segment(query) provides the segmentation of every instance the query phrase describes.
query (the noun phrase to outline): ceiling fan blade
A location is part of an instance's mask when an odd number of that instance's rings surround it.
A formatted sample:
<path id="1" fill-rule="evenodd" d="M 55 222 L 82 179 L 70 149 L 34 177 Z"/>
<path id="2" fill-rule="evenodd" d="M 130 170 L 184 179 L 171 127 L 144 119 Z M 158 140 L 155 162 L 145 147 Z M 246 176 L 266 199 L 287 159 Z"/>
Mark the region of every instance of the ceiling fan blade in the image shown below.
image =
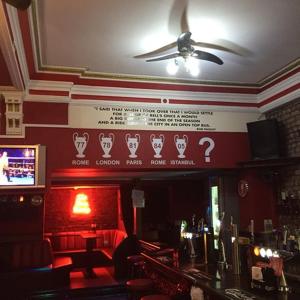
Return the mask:
<path id="1" fill-rule="evenodd" d="M 187 4 L 186 2 L 181 18 L 180 23 L 181 27 L 181 31 L 184 32 L 190 32 L 189 27 L 187 19 Z"/>
<path id="2" fill-rule="evenodd" d="M 195 50 L 192 55 L 192 57 L 203 60 L 205 60 L 221 65 L 223 64 L 223 62 L 220 58 L 213 54 L 206 52 L 198 50 Z"/>
<path id="3" fill-rule="evenodd" d="M 214 50 L 219 50 L 231 53 L 238 55 L 240 55 L 239 53 L 229 48 L 222 46 L 214 44 L 202 42 L 196 42 L 193 40 L 191 40 L 192 45 L 201 47 L 205 48 L 216 49 Z"/>
<path id="4" fill-rule="evenodd" d="M 182 32 L 190 31 L 189 28 L 187 20 L 187 11 L 188 1 L 190 0 L 174 0 L 172 7 L 170 11 L 168 25 L 168 29 L 171 34 L 175 36 L 177 36 Z"/>
<path id="5" fill-rule="evenodd" d="M 174 42 L 172 43 L 171 43 L 155 50 L 147 53 L 135 56 L 133 57 L 136 58 L 146 58 L 154 56 L 157 56 L 161 54 L 161 53 L 176 47 L 178 43 Z"/>
<path id="6" fill-rule="evenodd" d="M 245 57 L 249 57 L 253 55 L 253 52 L 252 52 L 248 49 L 241 46 L 233 42 L 226 40 L 222 39 L 218 39 L 217 41 L 216 39 L 216 43 L 222 45 L 227 48 L 232 50 L 233 52 L 234 53 L 240 56 Z"/>
<path id="7" fill-rule="evenodd" d="M 31 0 L 4 0 L 4 2 L 6 2 L 11 5 L 17 8 L 18 9 L 25 10 L 30 6 L 31 2 Z"/>
<path id="8" fill-rule="evenodd" d="M 181 55 L 179 54 L 181 53 L 178 52 L 170 54 L 155 58 L 147 60 L 146 61 L 146 62 L 150 62 L 157 61 L 165 60 L 178 57 Z"/>

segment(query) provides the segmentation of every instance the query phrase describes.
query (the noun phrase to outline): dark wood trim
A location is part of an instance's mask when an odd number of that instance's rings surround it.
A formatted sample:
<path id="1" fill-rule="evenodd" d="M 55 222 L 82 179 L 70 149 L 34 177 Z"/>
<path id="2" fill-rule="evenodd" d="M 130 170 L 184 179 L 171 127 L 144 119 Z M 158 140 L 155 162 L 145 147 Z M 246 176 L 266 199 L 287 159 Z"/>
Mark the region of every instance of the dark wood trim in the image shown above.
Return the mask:
<path id="1" fill-rule="evenodd" d="M 238 166 L 242 168 L 276 168 L 283 167 L 291 165 L 300 164 L 300 159 L 299 155 L 294 157 L 284 157 L 278 158 L 264 159 L 260 159 L 256 160 L 239 162 Z"/>

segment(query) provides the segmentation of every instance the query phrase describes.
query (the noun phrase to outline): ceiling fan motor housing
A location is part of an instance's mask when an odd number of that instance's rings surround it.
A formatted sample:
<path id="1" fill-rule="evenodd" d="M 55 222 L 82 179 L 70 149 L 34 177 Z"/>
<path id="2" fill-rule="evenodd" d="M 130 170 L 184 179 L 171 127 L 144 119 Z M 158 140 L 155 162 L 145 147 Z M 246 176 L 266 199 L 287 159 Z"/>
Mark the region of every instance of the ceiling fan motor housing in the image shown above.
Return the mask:
<path id="1" fill-rule="evenodd" d="M 184 32 L 178 37 L 177 42 L 178 50 L 184 58 L 192 54 L 194 50 L 194 49 L 191 44 L 191 38 L 190 40 L 191 34 L 190 32 Z"/>

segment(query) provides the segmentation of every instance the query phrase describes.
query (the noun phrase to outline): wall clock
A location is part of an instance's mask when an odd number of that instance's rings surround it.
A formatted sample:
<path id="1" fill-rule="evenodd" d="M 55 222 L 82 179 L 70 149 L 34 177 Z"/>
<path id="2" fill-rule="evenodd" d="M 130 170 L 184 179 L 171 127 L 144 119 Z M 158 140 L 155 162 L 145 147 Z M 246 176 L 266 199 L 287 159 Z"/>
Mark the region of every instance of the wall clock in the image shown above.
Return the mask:
<path id="1" fill-rule="evenodd" d="M 239 196 L 243 198 L 244 197 L 248 194 L 249 186 L 248 182 L 245 180 L 240 180 L 238 183 L 238 192 Z"/>

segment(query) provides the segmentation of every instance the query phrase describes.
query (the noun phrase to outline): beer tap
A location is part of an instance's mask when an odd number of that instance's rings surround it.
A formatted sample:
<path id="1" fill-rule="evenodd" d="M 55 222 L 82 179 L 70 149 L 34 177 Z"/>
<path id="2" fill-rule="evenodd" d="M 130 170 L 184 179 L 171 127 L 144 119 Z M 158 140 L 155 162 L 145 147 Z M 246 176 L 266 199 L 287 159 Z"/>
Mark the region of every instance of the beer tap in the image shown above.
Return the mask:
<path id="1" fill-rule="evenodd" d="M 220 222 L 220 226 L 218 242 L 219 246 L 219 259 L 218 264 L 220 264 L 225 270 L 228 268 L 228 264 L 226 258 L 225 248 L 224 239 L 224 234 L 225 226 L 224 222 L 225 212 L 222 212 L 221 215 Z"/>
<path id="2" fill-rule="evenodd" d="M 240 265 L 239 246 L 239 237 L 238 233 L 237 224 L 234 224 L 233 222 L 233 218 L 231 215 L 231 233 L 232 251 L 232 266 L 233 274 L 240 274 Z"/>
<path id="3" fill-rule="evenodd" d="M 191 226 L 191 230 L 193 233 L 196 229 L 196 214 L 193 214 L 192 217 Z"/>
<path id="4" fill-rule="evenodd" d="M 249 228 L 250 234 L 250 238 L 251 244 L 254 244 L 255 239 L 254 234 L 254 221 L 255 220 L 251 219 Z"/>
<path id="5" fill-rule="evenodd" d="M 283 243 L 283 249 L 286 250 L 287 246 L 288 231 L 288 227 L 289 226 L 285 225 L 283 227 L 283 240 L 282 245 Z"/>
<path id="6" fill-rule="evenodd" d="M 204 218 L 200 218 L 198 222 L 198 227 L 197 225 L 198 229 L 197 227 L 198 234 L 199 233 L 204 231 Z"/>

